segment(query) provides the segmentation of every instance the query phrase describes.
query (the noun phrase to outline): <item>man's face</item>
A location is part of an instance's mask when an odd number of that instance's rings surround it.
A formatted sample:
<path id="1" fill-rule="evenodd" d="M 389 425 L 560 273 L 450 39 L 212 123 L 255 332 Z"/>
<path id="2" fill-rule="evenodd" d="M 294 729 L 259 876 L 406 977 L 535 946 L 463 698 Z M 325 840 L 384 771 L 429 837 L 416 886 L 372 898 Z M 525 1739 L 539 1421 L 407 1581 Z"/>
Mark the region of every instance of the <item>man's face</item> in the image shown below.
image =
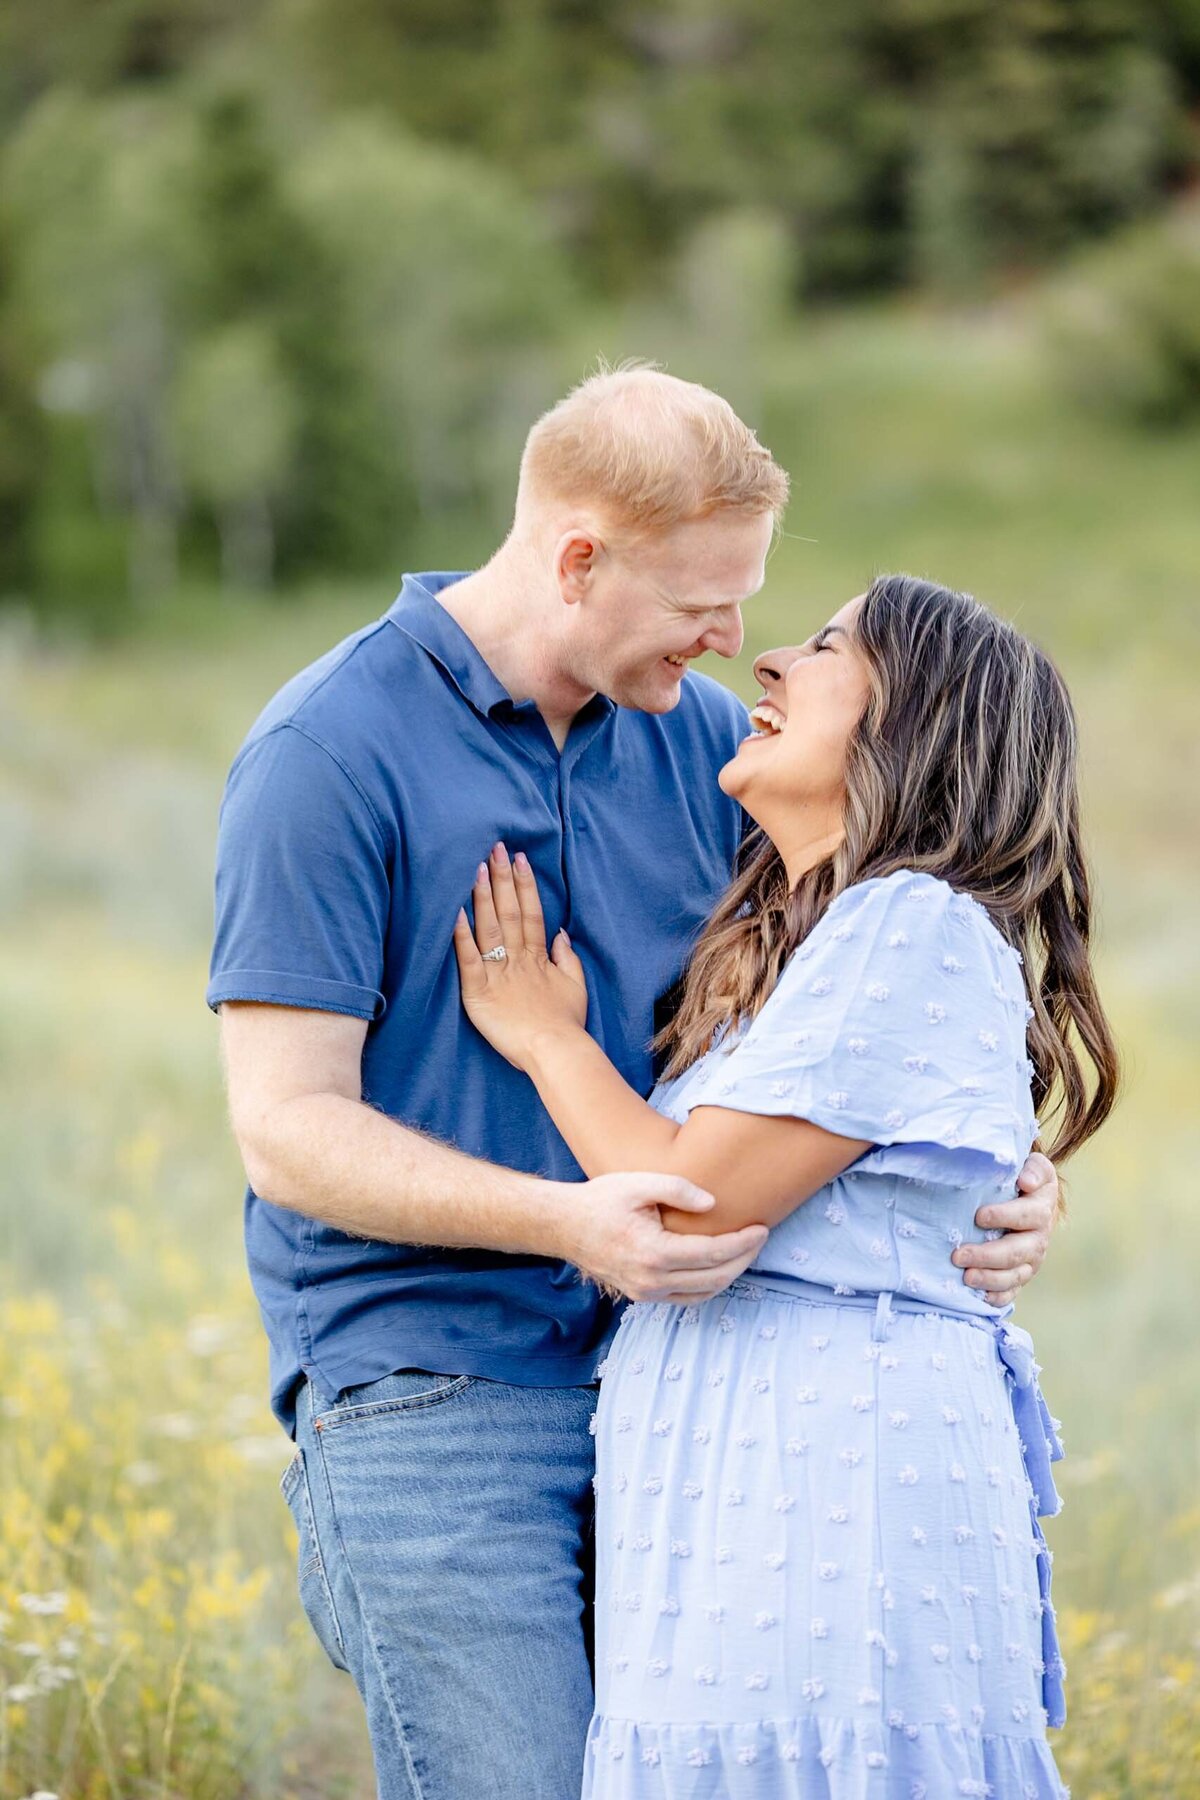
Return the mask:
<path id="1" fill-rule="evenodd" d="M 690 662 L 710 649 L 725 657 L 735 657 L 744 641 L 740 605 L 763 586 L 767 556 L 774 535 L 771 515 L 726 512 L 688 523 L 628 545 L 598 537 L 585 574 L 575 567 L 562 591 L 576 602 L 567 644 L 571 675 L 581 686 L 607 695 L 620 705 L 658 715 L 675 708 Z M 570 581 L 578 581 L 578 591 L 570 591 Z"/>

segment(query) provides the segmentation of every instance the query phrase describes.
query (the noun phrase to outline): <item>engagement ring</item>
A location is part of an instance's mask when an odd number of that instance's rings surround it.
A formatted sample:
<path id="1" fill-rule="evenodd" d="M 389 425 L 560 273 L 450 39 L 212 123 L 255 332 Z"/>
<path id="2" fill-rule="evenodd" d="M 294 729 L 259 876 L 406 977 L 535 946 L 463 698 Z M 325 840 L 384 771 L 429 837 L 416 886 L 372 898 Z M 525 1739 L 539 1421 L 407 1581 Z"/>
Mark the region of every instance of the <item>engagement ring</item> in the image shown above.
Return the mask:
<path id="1" fill-rule="evenodd" d="M 505 960 L 507 956 L 507 950 L 502 946 L 498 946 L 486 952 L 482 953 L 482 960 L 499 962 Z"/>

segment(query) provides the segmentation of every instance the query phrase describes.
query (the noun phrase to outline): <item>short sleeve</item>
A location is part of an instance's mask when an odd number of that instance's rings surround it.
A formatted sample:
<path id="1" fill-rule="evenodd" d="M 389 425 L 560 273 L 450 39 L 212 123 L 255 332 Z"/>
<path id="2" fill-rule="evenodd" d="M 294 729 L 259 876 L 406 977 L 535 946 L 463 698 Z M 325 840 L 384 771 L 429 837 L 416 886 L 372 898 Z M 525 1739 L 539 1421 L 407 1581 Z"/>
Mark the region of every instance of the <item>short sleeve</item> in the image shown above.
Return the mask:
<path id="1" fill-rule="evenodd" d="M 300 728 L 287 723 L 252 741 L 234 762 L 222 804 L 218 837 L 215 938 L 206 1000 L 213 1009 L 226 1000 L 258 1001 L 336 1012 L 372 1020 L 382 1015 L 385 1003 L 381 989 L 385 932 L 390 908 L 390 858 L 381 823 L 358 784 L 333 752 Z"/>
<path id="2" fill-rule="evenodd" d="M 688 1095 L 690 1106 L 708 1104 L 767 1115 L 801 1117 L 840 1135 L 882 1146 L 935 1146 L 1016 1170 L 1034 1134 L 1025 1035 L 1027 1003 L 1019 962 L 977 903 L 932 877 L 906 872 L 856 885 L 841 895 L 791 958 L 765 1006 L 725 1056 L 715 1055 L 703 1086 Z M 926 1172 L 919 1157 L 907 1173 Z"/>

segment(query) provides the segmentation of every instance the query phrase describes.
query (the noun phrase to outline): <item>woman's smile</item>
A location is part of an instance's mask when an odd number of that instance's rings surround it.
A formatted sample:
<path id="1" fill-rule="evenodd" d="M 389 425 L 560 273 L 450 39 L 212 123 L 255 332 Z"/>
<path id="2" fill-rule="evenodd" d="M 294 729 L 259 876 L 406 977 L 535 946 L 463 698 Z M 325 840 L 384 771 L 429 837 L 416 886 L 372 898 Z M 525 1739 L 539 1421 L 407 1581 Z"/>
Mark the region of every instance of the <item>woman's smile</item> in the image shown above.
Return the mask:
<path id="1" fill-rule="evenodd" d="M 750 714 L 750 721 L 755 735 L 768 737 L 782 733 L 786 725 L 786 714 L 771 700 L 765 697 L 755 705 Z"/>

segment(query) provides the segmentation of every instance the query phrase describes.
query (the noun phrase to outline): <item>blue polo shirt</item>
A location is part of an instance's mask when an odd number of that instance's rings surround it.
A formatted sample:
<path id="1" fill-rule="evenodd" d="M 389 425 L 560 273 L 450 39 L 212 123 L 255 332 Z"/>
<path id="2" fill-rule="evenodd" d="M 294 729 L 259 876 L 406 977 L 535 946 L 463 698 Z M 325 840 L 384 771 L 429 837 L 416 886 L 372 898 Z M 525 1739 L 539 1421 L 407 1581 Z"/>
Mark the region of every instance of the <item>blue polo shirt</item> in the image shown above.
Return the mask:
<path id="1" fill-rule="evenodd" d="M 715 776 L 747 731 L 746 708 L 718 682 L 690 673 L 675 711 L 652 717 L 596 696 L 575 719 L 561 755 L 533 702 L 516 704 L 437 596 L 458 574 L 408 575 L 392 609 L 288 682 L 259 717 L 233 763 L 220 814 L 216 885 L 216 931 L 207 1001 L 248 1000 L 337 1012 L 368 1020 L 362 1064 L 364 1099 L 398 1121 L 493 1163 L 563 1181 L 582 1176 L 530 1083 L 483 1040 L 463 1013 L 451 930 L 481 862 L 498 839 L 530 856 L 551 936 L 565 925 L 587 971 L 590 1031 L 634 1088 L 650 1091 L 654 1002 L 675 982 L 699 929 L 728 882 L 742 827 L 741 808 L 719 791 Z M 270 1341 L 272 1407 L 291 1431 L 297 1382 L 308 1371 L 331 1393 L 410 1366 L 534 1386 L 589 1383 L 619 1311 L 570 1265 L 543 1257 L 365 1241 L 246 1192 L 245 1231 L 250 1270 Z"/>

